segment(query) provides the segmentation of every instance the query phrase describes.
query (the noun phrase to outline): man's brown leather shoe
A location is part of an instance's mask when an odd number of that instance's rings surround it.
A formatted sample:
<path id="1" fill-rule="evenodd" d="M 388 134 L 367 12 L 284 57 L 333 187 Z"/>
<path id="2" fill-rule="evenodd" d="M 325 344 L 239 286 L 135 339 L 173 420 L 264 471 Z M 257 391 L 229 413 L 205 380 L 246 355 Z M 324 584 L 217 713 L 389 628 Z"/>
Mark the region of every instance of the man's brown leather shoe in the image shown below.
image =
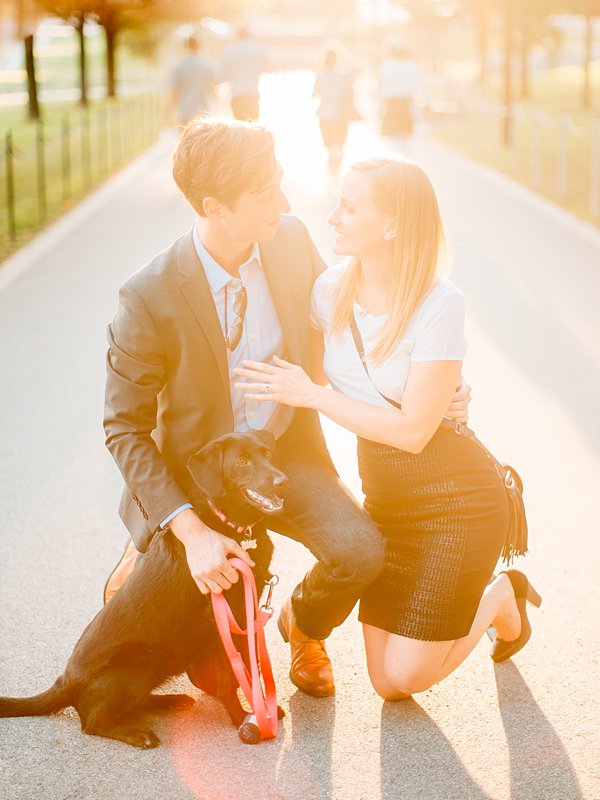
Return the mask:
<path id="1" fill-rule="evenodd" d="M 329 696 L 333 694 L 335 689 L 331 663 L 326 651 L 324 641 L 309 638 L 296 626 L 290 597 L 282 608 L 278 621 L 278 627 L 282 636 L 291 646 L 291 660 L 290 679 L 299 689 L 308 694 L 319 697 Z"/>

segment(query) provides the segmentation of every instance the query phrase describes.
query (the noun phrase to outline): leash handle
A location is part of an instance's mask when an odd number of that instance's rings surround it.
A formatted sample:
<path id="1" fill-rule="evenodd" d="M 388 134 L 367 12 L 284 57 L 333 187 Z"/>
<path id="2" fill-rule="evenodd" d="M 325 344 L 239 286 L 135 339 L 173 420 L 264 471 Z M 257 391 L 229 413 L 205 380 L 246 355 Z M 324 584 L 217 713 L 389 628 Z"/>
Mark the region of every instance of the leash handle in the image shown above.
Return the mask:
<path id="1" fill-rule="evenodd" d="M 240 559 L 232 558 L 228 561 L 241 575 L 244 586 L 246 621 L 246 629 L 240 628 L 224 595 L 211 593 L 213 609 L 219 633 L 236 678 L 256 718 L 257 726 L 262 739 L 270 739 L 276 737 L 278 722 L 276 692 L 274 679 L 263 627 L 270 615 L 264 615 L 259 610 L 256 584 L 250 567 Z M 240 653 L 233 644 L 232 633 L 247 636 L 250 667 L 249 673 Z"/>

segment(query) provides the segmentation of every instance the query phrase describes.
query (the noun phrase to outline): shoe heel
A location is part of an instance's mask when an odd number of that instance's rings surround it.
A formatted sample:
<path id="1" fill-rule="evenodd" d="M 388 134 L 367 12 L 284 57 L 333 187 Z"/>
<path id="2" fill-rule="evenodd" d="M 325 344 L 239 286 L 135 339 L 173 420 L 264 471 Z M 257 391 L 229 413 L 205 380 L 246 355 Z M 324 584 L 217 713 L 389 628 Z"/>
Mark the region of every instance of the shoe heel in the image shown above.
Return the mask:
<path id="1" fill-rule="evenodd" d="M 288 643 L 289 639 L 282 622 L 281 617 L 279 617 L 277 621 L 277 626 L 282 637 L 285 642 Z"/>
<path id="2" fill-rule="evenodd" d="M 527 589 L 526 600 L 536 607 L 539 608 L 542 602 L 542 598 L 539 594 L 533 587 L 530 583 Z"/>

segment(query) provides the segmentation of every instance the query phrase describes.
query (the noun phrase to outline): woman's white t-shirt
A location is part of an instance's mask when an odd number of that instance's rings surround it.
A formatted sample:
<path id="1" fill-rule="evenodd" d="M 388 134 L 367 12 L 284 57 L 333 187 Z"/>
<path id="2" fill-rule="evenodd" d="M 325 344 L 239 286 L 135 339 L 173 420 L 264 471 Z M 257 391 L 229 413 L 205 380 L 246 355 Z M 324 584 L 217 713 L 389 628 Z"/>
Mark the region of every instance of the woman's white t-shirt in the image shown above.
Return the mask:
<path id="1" fill-rule="evenodd" d="M 323 368 L 333 388 L 350 397 L 374 405 L 389 407 L 382 394 L 400 403 L 412 361 L 463 360 L 467 347 L 464 333 L 465 311 L 463 295 L 449 279 L 442 280 L 430 290 L 410 320 L 403 337 L 394 350 L 382 364 L 371 363 L 368 354 L 373 348 L 386 315 L 373 315 L 354 302 L 355 319 L 363 341 L 369 374 L 365 373 L 351 332 L 348 328 L 340 334 L 331 334 L 332 309 L 335 286 L 345 265 L 339 265 L 326 270 L 318 277 L 312 290 L 311 325 L 324 333 L 324 353 Z"/>

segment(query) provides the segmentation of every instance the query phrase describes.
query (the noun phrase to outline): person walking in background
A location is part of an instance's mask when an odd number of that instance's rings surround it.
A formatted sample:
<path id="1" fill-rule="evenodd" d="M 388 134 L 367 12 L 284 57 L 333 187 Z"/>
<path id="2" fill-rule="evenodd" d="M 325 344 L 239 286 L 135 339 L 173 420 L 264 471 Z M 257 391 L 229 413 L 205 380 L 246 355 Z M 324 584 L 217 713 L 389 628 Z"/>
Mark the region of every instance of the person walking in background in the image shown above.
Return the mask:
<path id="1" fill-rule="evenodd" d="M 327 149 L 330 168 L 334 169 L 338 167 L 341 161 L 344 145 L 346 140 L 349 122 L 361 118 L 355 108 L 354 100 L 353 79 L 350 73 L 339 68 L 339 58 L 337 50 L 331 47 L 326 50 L 322 69 L 317 75 L 312 96 L 320 99 L 317 114 L 324 145 Z"/>
<path id="2" fill-rule="evenodd" d="M 262 73 L 269 70 L 269 64 L 266 52 L 263 46 L 251 39 L 248 29 L 243 26 L 238 29 L 237 38 L 224 49 L 221 55 L 221 64 L 222 80 L 228 82 L 230 86 L 231 107 L 234 118 L 242 120 L 257 120 L 259 116 L 259 81 Z"/>
<path id="3" fill-rule="evenodd" d="M 364 506 L 387 541 L 383 573 L 362 593 L 359 616 L 362 621 L 368 669 L 374 689 L 386 700 L 400 699 L 425 690 L 452 673 L 472 651 L 491 624 L 497 630 L 491 657 L 500 662 L 517 653 L 528 641 L 531 630 L 525 607 L 527 599 L 539 606 L 541 599 L 521 572 L 513 570 L 492 576 L 508 534 L 509 510 L 503 479 L 492 460 L 467 428 L 445 419 L 445 410 L 460 376 L 465 348 L 463 295 L 443 274 L 444 234 L 436 196 L 428 177 L 416 164 L 398 159 L 377 158 L 355 164 L 341 182 L 338 203 L 329 220 L 336 233 L 334 252 L 350 260 L 319 275 L 312 291 L 312 323 L 322 334 L 320 352 L 314 348 L 314 383 L 300 367 L 278 358 L 273 365 L 248 361 L 236 374 L 269 387 L 268 400 L 319 412 L 357 434 L 359 470 L 365 495 Z M 253 383 L 238 382 L 248 399 L 265 399 Z"/>
<path id="4" fill-rule="evenodd" d="M 379 69 L 379 83 L 378 87 L 381 106 L 381 134 L 391 139 L 394 146 L 406 153 L 414 128 L 413 100 L 421 85 L 420 69 L 415 59 L 411 58 L 400 42 L 394 40 L 390 46 L 388 55 L 381 63 Z"/>
<path id="5" fill-rule="evenodd" d="M 184 125 L 199 113 L 211 110 L 213 92 L 218 81 L 215 67 L 208 59 L 199 54 L 200 47 L 198 41 L 193 35 L 185 40 L 185 49 L 186 53 L 173 70 L 170 82 L 170 107 L 175 110 L 177 124 Z"/>

